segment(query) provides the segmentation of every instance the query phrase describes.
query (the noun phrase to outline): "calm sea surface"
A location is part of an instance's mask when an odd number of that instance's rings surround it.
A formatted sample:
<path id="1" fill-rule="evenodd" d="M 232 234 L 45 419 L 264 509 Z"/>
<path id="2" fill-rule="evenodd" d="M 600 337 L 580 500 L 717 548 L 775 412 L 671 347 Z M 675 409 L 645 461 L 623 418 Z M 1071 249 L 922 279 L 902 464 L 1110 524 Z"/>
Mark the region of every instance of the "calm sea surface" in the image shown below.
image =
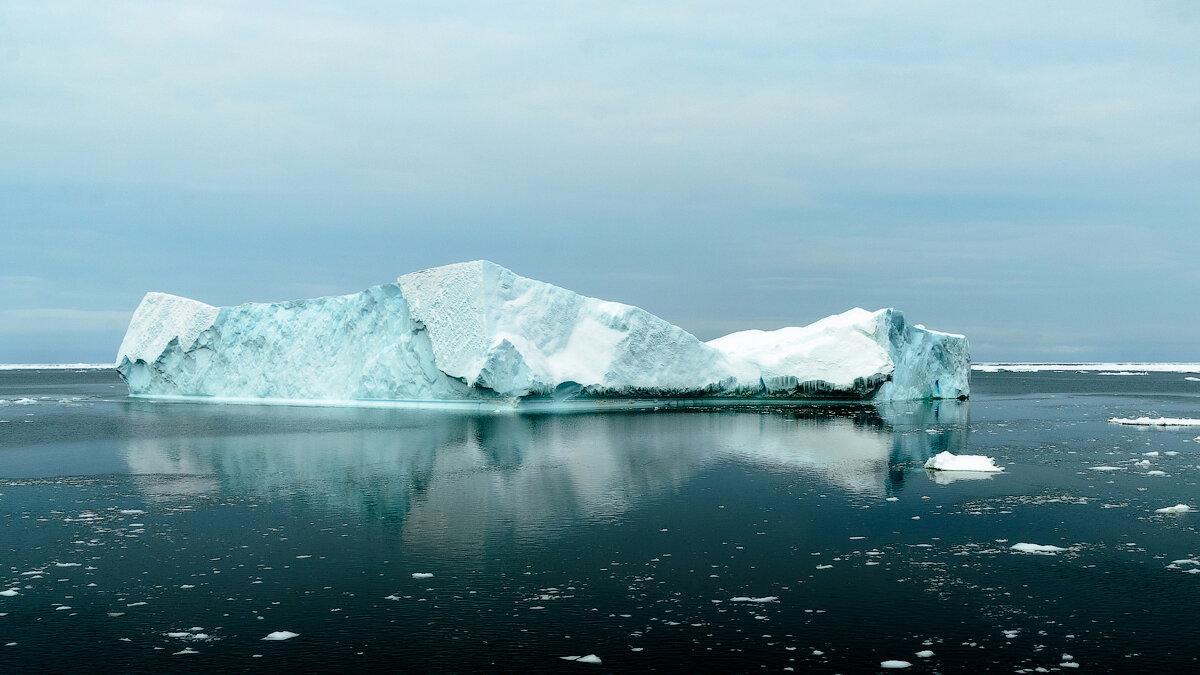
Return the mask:
<path id="1" fill-rule="evenodd" d="M 1200 417 L 1200 383 L 1179 372 L 1117 377 L 1088 373 L 975 373 L 971 402 L 556 415 L 470 414 L 390 410 L 201 405 L 127 400 L 120 378 L 108 371 L 4 371 L 0 381 L 0 671 L 324 670 L 477 672 L 876 672 L 887 659 L 912 662 L 908 672 L 1195 672 L 1200 649 L 1200 513 L 1158 514 L 1154 510 L 1183 502 L 1200 508 L 1200 427 L 1151 429 L 1110 425 L 1109 416 Z M 942 451 L 993 456 L 1006 470 L 1000 475 L 934 475 L 921 468 L 925 458 Z M 1053 556 L 1016 552 L 1017 542 L 1063 547 Z M 297 635 L 284 641 L 263 639 L 283 630 Z M 600 663 L 563 660 L 593 654 Z"/>

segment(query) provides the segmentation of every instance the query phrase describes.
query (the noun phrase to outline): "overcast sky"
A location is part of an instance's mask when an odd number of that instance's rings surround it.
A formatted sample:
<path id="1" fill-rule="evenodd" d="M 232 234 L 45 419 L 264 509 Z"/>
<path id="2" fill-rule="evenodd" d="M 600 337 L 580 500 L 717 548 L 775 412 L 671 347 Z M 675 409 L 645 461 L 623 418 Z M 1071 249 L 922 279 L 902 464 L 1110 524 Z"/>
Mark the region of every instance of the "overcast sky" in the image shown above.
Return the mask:
<path id="1" fill-rule="evenodd" d="M 581 293 L 640 306 L 707 339 L 739 329 L 800 325 L 852 307 L 898 307 L 915 323 L 969 335 L 975 360 L 1200 360 L 1200 6 L 1190 2 L 698 2 L 230 2 L 0 2 L 0 362 L 105 362 L 114 358 L 128 319 L 145 291 L 165 291 L 220 305 L 354 292 L 418 269 L 481 257 Z"/>

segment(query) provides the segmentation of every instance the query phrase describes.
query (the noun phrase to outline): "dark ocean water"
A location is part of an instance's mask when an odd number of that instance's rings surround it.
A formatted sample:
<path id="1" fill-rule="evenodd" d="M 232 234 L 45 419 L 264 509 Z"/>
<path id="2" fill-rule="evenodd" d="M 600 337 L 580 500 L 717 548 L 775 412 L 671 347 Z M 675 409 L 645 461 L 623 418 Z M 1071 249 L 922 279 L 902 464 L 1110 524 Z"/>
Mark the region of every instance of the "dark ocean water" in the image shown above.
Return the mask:
<path id="1" fill-rule="evenodd" d="M 972 401 L 892 406 L 828 405 L 792 408 L 531 415 L 154 403 L 130 400 L 112 371 L 3 371 L 0 379 L 0 671 L 199 671 L 680 672 L 877 672 L 885 659 L 912 662 L 907 672 L 970 673 L 1027 671 L 1194 672 L 1200 664 L 1200 513 L 1161 515 L 1154 510 L 1184 502 L 1200 508 L 1200 428 L 1145 429 L 1109 424 L 1109 416 L 1200 417 L 1200 384 L 1179 373 L 1105 377 L 1094 373 L 975 373 Z M 993 456 L 1007 471 L 970 480 L 925 472 L 923 460 L 942 450 Z M 1054 556 L 1014 552 L 1016 542 L 1067 548 Z M 277 630 L 299 634 L 289 640 L 263 640 Z M 595 654 L 599 665 L 562 659 Z"/>

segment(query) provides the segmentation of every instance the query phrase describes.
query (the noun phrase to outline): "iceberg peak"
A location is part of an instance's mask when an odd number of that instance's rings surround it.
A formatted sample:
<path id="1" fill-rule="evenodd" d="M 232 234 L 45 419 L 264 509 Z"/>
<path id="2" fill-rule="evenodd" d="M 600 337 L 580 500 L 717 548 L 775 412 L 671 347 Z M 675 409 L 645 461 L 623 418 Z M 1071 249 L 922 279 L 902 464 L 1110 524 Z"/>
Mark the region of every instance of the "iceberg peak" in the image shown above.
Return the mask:
<path id="1" fill-rule="evenodd" d="M 495 263 L 479 259 L 401 275 L 396 281 L 349 295 L 218 308 L 197 301 L 161 293 L 148 293 L 135 313 L 117 357 L 117 368 L 135 396 L 310 402 L 505 402 L 688 399 L 749 401 L 822 397 L 887 400 L 967 397 L 969 357 L 965 338 L 912 326 L 894 309 L 871 311 L 856 308 L 803 327 L 741 331 L 704 343 L 683 329 L 635 306 L 587 297 L 552 284 L 522 277 Z"/>

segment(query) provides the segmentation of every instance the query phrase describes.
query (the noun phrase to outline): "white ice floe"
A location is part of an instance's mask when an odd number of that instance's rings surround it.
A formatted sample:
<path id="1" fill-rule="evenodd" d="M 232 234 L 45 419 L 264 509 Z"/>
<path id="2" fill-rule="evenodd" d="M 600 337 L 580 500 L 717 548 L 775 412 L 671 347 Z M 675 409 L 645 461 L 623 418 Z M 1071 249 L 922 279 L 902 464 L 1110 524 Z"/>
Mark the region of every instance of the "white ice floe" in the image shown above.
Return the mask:
<path id="1" fill-rule="evenodd" d="M 435 577 L 433 573 L 423 572 L 415 572 L 411 574 L 412 578 L 417 579 L 426 579 Z"/>
<path id="2" fill-rule="evenodd" d="M 7 597 L 13 597 L 19 595 L 19 592 L 15 589 L 9 589 L 0 591 L 0 596 Z"/>
<path id="3" fill-rule="evenodd" d="M 1150 476 L 1164 476 L 1169 475 L 1165 471 L 1157 470 L 1150 470 L 1145 473 L 1145 475 Z"/>
<path id="4" fill-rule="evenodd" d="M 1109 466 L 1104 465 L 1098 466 L 1088 467 L 1092 470 L 1105 472 L 1120 471 L 1125 469 L 1123 467 Z"/>
<path id="5" fill-rule="evenodd" d="M 916 656 L 920 658 L 930 658 L 935 655 L 933 651 L 929 650 L 923 650 L 915 653 Z"/>
<path id="6" fill-rule="evenodd" d="M 1019 552 L 1046 555 L 1053 555 L 1059 552 L 1067 551 L 1069 549 L 1052 545 L 1042 545 L 1030 543 L 1016 543 L 1009 548 Z"/>
<path id="7" fill-rule="evenodd" d="M 996 465 L 993 458 L 980 455 L 956 455 L 948 451 L 944 451 L 925 461 L 924 468 L 929 470 L 942 471 L 987 472 L 1001 472 L 1003 468 Z"/>
<path id="8" fill-rule="evenodd" d="M 880 663 L 880 667 L 886 669 L 904 669 L 912 666 L 911 662 L 900 660 L 885 660 Z"/>
<path id="9" fill-rule="evenodd" d="M 1174 506 L 1160 508 L 1155 510 L 1156 513 L 1165 514 L 1177 514 L 1189 512 L 1193 510 L 1189 505 L 1181 503 Z"/>
<path id="10" fill-rule="evenodd" d="M 261 640 L 278 641 L 282 641 L 291 639 L 299 636 L 299 634 L 291 631 L 276 631 L 270 633 Z"/>
<path id="11" fill-rule="evenodd" d="M 763 603 L 774 602 L 778 600 L 778 596 L 751 597 L 744 596 L 730 598 L 731 602 Z"/>
<path id="12" fill-rule="evenodd" d="M 1097 373 L 1097 375 L 1104 376 L 1144 376 L 1149 374 L 1145 371 L 1103 371 Z"/>
<path id="13" fill-rule="evenodd" d="M 1161 417 L 1153 418 L 1144 416 L 1136 418 L 1110 418 L 1109 422 L 1115 424 L 1135 426 L 1200 426 L 1200 419 L 1190 418 L 1171 418 Z"/>
<path id="14" fill-rule="evenodd" d="M 600 658 L 594 654 L 590 654 L 585 656 L 569 656 L 559 657 L 563 660 L 573 661 L 578 663 L 601 664 L 602 662 Z"/>

